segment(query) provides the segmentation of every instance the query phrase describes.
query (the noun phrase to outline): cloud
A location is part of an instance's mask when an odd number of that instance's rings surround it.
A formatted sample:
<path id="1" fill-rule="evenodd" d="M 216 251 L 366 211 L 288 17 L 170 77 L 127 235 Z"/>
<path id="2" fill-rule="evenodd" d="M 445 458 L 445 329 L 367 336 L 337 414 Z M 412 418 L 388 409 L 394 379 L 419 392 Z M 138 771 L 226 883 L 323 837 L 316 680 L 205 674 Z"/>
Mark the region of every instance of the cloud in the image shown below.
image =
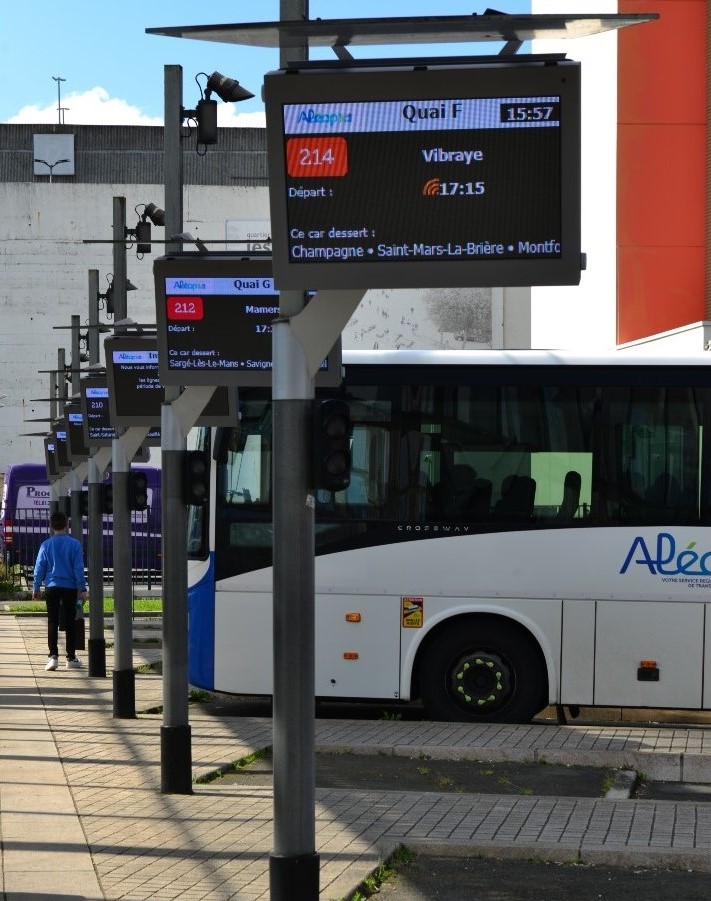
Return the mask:
<path id="1" fill-rule="evenodd" d="M 163 117 L 149 116 L 139 108 L 120 98 L 112 98 L 104 88 L 98 86 L 82 93 L 70 93 L 65 97 L 61 97 L 65 124 L 161 126 L 163 122 Z M 236 104 L 218 102 L 218 126 L 223 127 L 265 127 L 264 113 L 260 111 L 240 113 Z M 29 105 L 21 108 L 19 112 L 7 120 L 7 124 L 57 124 L 57 108 L 56 103 L 45 106 Z"/>

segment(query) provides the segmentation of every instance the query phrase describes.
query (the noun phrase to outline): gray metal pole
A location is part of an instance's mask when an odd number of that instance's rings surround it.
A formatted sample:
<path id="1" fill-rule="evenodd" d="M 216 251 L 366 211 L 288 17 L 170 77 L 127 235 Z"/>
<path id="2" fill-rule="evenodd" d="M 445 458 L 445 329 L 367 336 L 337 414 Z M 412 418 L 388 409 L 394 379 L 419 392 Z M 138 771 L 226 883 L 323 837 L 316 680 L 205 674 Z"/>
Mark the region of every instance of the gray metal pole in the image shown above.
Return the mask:
<path id="1" fill-rule="evenodd" d="M 89 326 L 87 336 L 87 350 L 89 358 L 89 365 L 97 365 L 100 361 L 99 308 L 99 274 L 97 269 L 91 269 L 88 274 L 89 313 L 88 320 Z"/>
<path id="2" fill-rule="evenodd" d="M 315 849 L 315 705 L 314 522 L 309 433 L 314 389 L 303 350 L 291 331 L 288 320 L 304 308 L 304 292 L 285 291 L 280 293 L 280 320 L 273 328 L 273 542 L 273 640 L 274 662 L 273 719 L 274 811 L 274 847 L 270 857 L 270 896 L 273 901 L 319 901 L 319 857 Z M 308 0 L 280 0 L 280 19 L 293 21 L 308 18 Z M 280 66 L 308 57 L 308 45 L 280 49 Z"/>
<path id="3" fill-rule="evenodd" d="M 80 329 L 81 317 L 78 315 L 71 315 L 71 322 L 72 347 L 71 354 L 71 389 L 72 395 L 78 395 L 80 388 L 80 367 L 81 363 L 80 354 Z"/>
<path id="4" fill-rule="evenodd" d="M 88 534 L 88 579 L 89 601 L 89 636 L 87 645 L 88 655 L 88 675 L 94 677 L 106 677 L 106 645 L 104 631 L 103 541 L 103 518 L 101 510 L 101 488 L 103 472 L 94 456 L 88 460 Z"/>
<path id="5" fill-rule="evenodd" d="M 131 542 L 131 519 L 129 507 L 129 489 L 130 463 L 120 442 L 117 438 L 112 443 L 113 503 L 113 567 L 114 601 L 114 656 L 113 679 L 113 716 L 119 718 L 135 718 L 135 675 L 132 665 L 132 565 Z"/>
<path id="6" fill-rule="evenodd" d="M 62 417 L 67 399 L 67 384 L 65 379 L 66 371 L 66 352 L 64 348 L 59 348 L 57 358 L 57 369 L 55 385 L 56 389 L 56 418 Z M 66 511 L 70 498 L 70 489 L 69 480 L 62 476 L 57 480 L 58 488 L 58 504 L 60 509 Z"/>
<path id="7" fill-rule="evenodd" d="M 88 547 L 87 551 L 89 606 L 89 634 L 87 645 L 89 676 L 102 678 L 106 676 L 106 645 L 104 629 L 103 536 L 103 517 L 101 509 L 101 487 L 104 469 L 99 463 L 99 454 L 105 455 L 106 448 L 91 456 L 88 462 Z M 97 365 L 100 361 L 99 318 L 99 270 L 93 269 L 88 272 L 89 322 L 87 341 L 89 365 Z"/>
<path id="8" fill-rule="evenodd" d="M 70 505 L 71 536 L 83 544 L 83 524 L 80 509 L 80 493 L 82 486 L 82 480 L 79 476 L 75 465 L 71 472 Z M 80 323 L 81 319 L 79 315 L 71 315 L 71 353 L 70 362 L 71 394 L 74 395 L 79 393 L 80 343 Z"/>
<path id="9" fill-rule="evenodd" d="M 113 196 L 113 228 L 112 232 L 113 248 L 113 288 L 114 320 L 118 321 L 127 317 L 127 258 L 125 241 L 126 205 L 125 197 L 119 196 Z"/>
<path id="10" fill-rule="evenodd" d="M 189 724 L 187 654 L 187 516 L 182 497 L 182 467 L 186 449 L 186 439 L 170 401 L 178 396 L 177 389 L 167 390 L 161 417 L 163 631 L 163 723 L 161 729 L 161 792 L 192 794 L 191 730 Z M 165 233 L 167 239 L 183 231 L 183 159 L 180 135 L 182 123 L 182 66 L 164 66 L 164 137 Z M 178 242 L 166 245 L 166 253 L 182 249 Z"/>
<path id="11" fill-rule="evenodd" d="M 82 542 L 83 534 L 83 524 L 80 509 L 80 499 L 79 494 L 81 490 L 81 480 L 75 466 L 71 469 L 70 488 L 70 533 L 77 541 Z"/>
<path id="12" fill-rule="evenodd" d="M 118 718 L 135 718 L 135 675 L 132 664 L 132 579 L 131 520 L 129 506 L 129 481 L 130 463 L 119 440 L 112 441 L 113 497 L 113 577 L 114 599 L 114 637 L 115 645 L 113 675 L 113 715 Z M 115 196 L 113 200 L 113 280 L 114 322 L 127 318 L 127 259 L 125 241 L 126 204 L 125 197 Z"/>

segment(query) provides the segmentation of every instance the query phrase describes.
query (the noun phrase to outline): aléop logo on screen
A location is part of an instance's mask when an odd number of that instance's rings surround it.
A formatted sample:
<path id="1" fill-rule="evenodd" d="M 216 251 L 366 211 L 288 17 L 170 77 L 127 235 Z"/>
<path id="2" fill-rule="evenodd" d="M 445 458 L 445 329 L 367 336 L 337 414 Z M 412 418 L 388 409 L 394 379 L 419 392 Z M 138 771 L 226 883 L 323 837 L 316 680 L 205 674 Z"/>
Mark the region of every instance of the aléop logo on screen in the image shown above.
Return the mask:
<path id="1" fill-rule="evenodd" d="M 298 123 L 304 123 L 318 125 L 328 124 L 329 125 L 337 125 L 348 124 L 352 122 L 352 113 L 332 112 L 318 112 L 312 108 L 300 111 L 298 118 Z"/>
<path id="2" fill-rule="evenodd" d="M 202 291 L 206 290 L 207 284 L 205 281 L 192 281 L 181 279 L 176 279 L 174 282 L 174 289 L 194 290 L 198 290 Z"/>
<path id="3" fill-rule="evenodd" d="M 690 588 L 708 588 L 711 580 L 711 550 L 702 551 L 696 549 L 696 542 L 692 541 L 684 547 L 680 547 L 674 536 L 667 532 L 659 532 L 656 537 L 656 541 L 649 542 L 642 536 L 636 536 L 633 540 L 620 571 L 621 575 L 627 574 L 631 566 L 639 566 L 644 568 L 652 575 L 661 577 L 664 582 L 686 582 Z"/>

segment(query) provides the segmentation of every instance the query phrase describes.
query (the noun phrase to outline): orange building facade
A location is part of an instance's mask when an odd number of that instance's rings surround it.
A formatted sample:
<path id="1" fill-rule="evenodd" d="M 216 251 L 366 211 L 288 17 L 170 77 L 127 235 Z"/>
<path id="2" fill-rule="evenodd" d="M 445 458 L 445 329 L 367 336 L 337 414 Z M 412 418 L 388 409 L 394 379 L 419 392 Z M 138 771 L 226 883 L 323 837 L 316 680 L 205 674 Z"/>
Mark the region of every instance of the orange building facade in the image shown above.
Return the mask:
<path id="1" fill-rule="evenodd" d="M 706 320 L 711 320 L 707 266 L 707 214 L 709 187 L 707 117 L 707 74 L 711 25 L 711 3 L 707 0 L 619 0 L 619 13 L 659 12 L 660 20 L 640 26 L 622 29 L 618 34 L 617 291 L 617 341 L 618 345 Z"/>

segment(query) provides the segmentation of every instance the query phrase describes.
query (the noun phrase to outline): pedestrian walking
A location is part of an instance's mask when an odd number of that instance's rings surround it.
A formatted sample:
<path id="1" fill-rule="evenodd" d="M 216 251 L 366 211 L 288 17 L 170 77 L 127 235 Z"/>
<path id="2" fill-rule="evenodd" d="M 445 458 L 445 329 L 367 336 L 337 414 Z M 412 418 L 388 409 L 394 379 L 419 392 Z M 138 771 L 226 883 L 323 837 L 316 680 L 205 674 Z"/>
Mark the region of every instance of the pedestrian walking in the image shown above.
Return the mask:
<path id="1" fill-rule="evenodd" d="M 67 517 L 62 511 L 54 511 L 50 517 L 50 527 L 53 534 L 41 544 L 35 563 L 33 583 L 33 597 L 38 600 L 41 596 L 41 587 L 44 582 L 48 621 L 48 659 L 45 669 L 51 671 L 58 669 L 58 635 L 60 623 L 60 613 L 64 625 L 66 642 L 66 669 L 81 669 L 81 661 L 76 657 L 75 630 L 75 617 L 78 598 L 84 601 L 87 597 L 82 548 L 80 542 L 67 533 Z"/>

